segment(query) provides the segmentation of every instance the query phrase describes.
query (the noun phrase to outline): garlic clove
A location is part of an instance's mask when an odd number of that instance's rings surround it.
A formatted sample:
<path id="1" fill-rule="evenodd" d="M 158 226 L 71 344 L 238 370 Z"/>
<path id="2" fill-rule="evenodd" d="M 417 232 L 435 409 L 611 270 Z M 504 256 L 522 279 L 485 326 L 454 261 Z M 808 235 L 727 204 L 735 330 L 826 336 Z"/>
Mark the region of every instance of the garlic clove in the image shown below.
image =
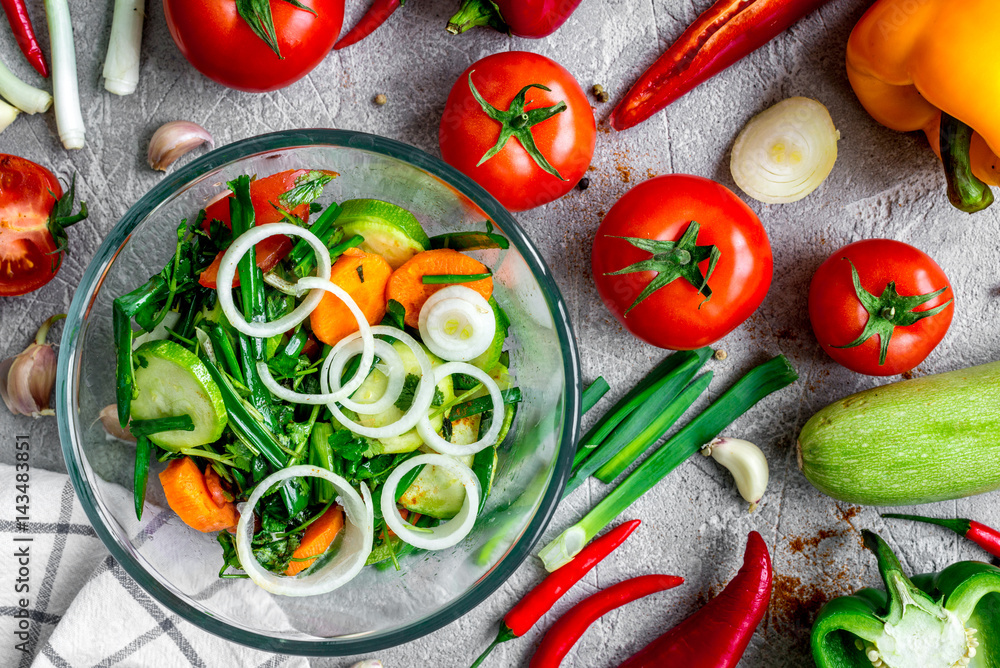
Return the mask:
<path id="1" fill-rule="evenodd" d="M 711 457 L 731 472 L 742 497 L 750 503 L 750 513 L 756 509 L 767 487 L 769 479 L 769 470 L 766 458 L 762 451 L 754 444 L 744 440 L 737 439 L 717 438 L 702 448 L 701 453 L 707 457 Z"/>
<path id="2" fill-rule="evenodd" d="M 110 404 L 100 411 L 99 418 L 107 434 L 115 438 L 132 443 L 135 443 L 137 439 L 133 436 L 127 427 L 121 428 L 118 417 L 116 404 Z"/>
<path id="3" fill-rule="evenodd" d="M 33 343 L 25 351 L 3 362 L 0 366 L 0 373 L 6 368 L 2 393 L 4 402 L 12 413 L 37 417 L 41 415 L 50 415 L 54 414 L 49 408 L 49 399 L 55 383 L 57 356 L 51 345 Z"/>
<path id="4" fill-rule="evenodd" d="M 367 659 L 352 665 L 350 668 L 383 668 L 383 664 L 378 660 L 371 659 Z"/>
<path id="5" fill-rule="evenodd" d="M 198 124 L 187 121 L 173 121 L 165 124 L 155 131 L 150 141 L 147 157 L 149 166 L 153 169 L 165 172 L 170 165 L 183 155 L 204 143 L 214 146 L 214 141 L 212 135 Z"/>

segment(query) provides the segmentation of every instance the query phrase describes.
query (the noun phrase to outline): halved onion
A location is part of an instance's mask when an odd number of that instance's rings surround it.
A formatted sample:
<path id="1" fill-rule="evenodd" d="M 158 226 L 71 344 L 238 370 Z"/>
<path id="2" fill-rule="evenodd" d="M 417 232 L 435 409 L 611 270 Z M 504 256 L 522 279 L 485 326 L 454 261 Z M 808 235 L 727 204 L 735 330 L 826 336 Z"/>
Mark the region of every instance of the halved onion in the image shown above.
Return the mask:
<path id="1" fill-rule="evenodd" d="M 436 384 L 435 371 L 427 354 L 415 339 L 401 330 L 386 326 L 375 326 L 370 329 L 374 335 L 388 335 L 402 342 L 411 349 L 421 369 L 421 377 L 410 408 L 397 422 L 379 427 L 368 427 L 348 419 L 336 402 L 331 402 L 327 406 L 336 419 L 355 434 L 372 438 L 386 438 L 401 435 L 416 426 L 421 417 L 426 417 L 433 401 Z M 330 372 L 334 353 L 332 350 L 320 374 L 321 389 L 326 393 L 339 382 L 339 376 L 332 378 Z M 341 343 L 351 340 L 356 334 L 345 338 Z"/>
<path id="2" fill-rule="evenodd" d="M 478 441 L 465 445 L 451 443 L 438 434 L 425 413 L 417 423 L 417 431 L 424 443 L 437 452 L 448 455 L 457 456 L 472 455 L 493 444 L 497 438 L 502 427 L 504 410 L 503 398 L 496 382 L 484 371 L 470 364 L 462 362 L 450 362 L 437 367 L 434 371 L 435 384 L 451 374 L 460 373 L 471 376 L 480 381 L 487 390 L 492 401 L 493 419 L 485 435 Z"/>
<path id="3" fill-rule="evenodd" d="M 257 362 L 257 370 L 262 382 L 269 391 L 277 397 L 289 402 L 307 404 L 324 404 L 339 401 L 349 396 L 363 383 L 371 368 L 374 360 L 374 340 L 371 327 L 363 313 L 348 293 L 340 287 L 328 280 L 316 277 L 307 277 L 299 280 L 296 284 L 300 292 L 311 289 L 315 292 L 330 292 L 339 298 L 349 309 L 359 325 L 358 335 L 363 343 L 362 356 L 358 373 L 345 385 L 336 391 L 319 394 L 303 394 L 282 386 L 274 379 L 266 362 L 261 361 Z M 335 345 L 328 355 L 328 360 L 336 357 L 353 338 L 346 337 Z"/>
<path id="4" fill-rule="evenodd" d="M 273 594 L 289 596 L 306 596 L 327 593 L 347 583 L 361 571 L 372 549 L 374 533 L 374 507 L 369 488 L 362 482 L 360 494 L 343 478 L 327 470 L 315 466 L 299 465 L 277 471 L 260 482 L 241 509 L 235 537 L 236 549 L 243 569 L 254 583 Z M 254 509 L 262 496 L 277 483 L 295 477 L 318 477 L 329 481 L 337 491 L 337 500 L 345 510 L 346 518 L 343 530 L 344 534 L 336 555 L 321 565 L 307 569 L 296 576 L 285 576 L 274 574 L 260 565 L 253 553 L 251 544 L 254 524 Z"/>
<path id="5" fill-rule="evenodd" d="M 264 239 L 276 235 L 296 236 L 306 240 L 315 251 L 318 277 L 328 282 L 332 267 L 329 252 L 322 240 L 310 231 L 289 223 L 273 223 L 252 228 L 235 239 L 223 255 L 217 277 L 217 289 L 220 306 L 234 328 L 247 335 L 260 338 L 266 338 L 286 332 L 305 320 L 321 301 L 323 290 L 314 290 L 290 313 L 274 321 L 266 322 L 247 322 L 246 317 L 236 309 L 232 297 L 232 289 L 238 262 L 249 249 Z M 298 284 L 305 290 L 301 279 Z"/>
<path id="6" fill-rule="evenodd" d="M 766 203 L 787 203 L 797 201 L 807 196 L 822 184 L 832 171 L 837 158 L 837 141 L 841 138 L 826 107 L 818 101 L 802 97 L 794 97 L 782 101 L 754 117 L 739 134 L 732 149 L 731 170 L 735 182 L 749 196 Z"/>
<path id="7" fill-rule="evenodd" d="M 428 550 L 440 550 L 455 545 L 468 535 L 476 521 L 480 497 L 480 486 L 477 477 L 468 466 L 448 456 L 432 454 L 425 454 L 406 460 L 395 468 L 384 483 L 381 494 L 381 509 L 386 525 L 403 541 L 416 547 Z M 422 465 L 439 466 L 452 472 L 462 483 L 465 488 L 466 496 L 461 508 L 455 517 L 434 528 L 417 528 L 403 519 L 396 505 L 397 489 L 404 475 L 415 468 Z"/>
<path id="8" fill-rule="evenodd" d="M 470 361 L 484 353 L 493 341 L 496 328 L 494 311 L 487 301 L 477 292 L 465 286 L 454 285 L 436 292 L 426 301 L 419 314 L 419 330 L 424 344 L 436 355 L 450 361 Z"/>
<path id="9" fill-rule="evenodd" d="M 372 402 L 360 402 L 345 398 L 338 400 L 342 406 L 359 414 L 377 414 L 383 412 L 393 405 L 400 395 L 405 382 L 406 372 L 401 357 L 394 347 L 385 340 L 374 339 L 374 350 L 386 368 L 383 372 L 387 379 L 387 386 L 381 397 Z M 341 387 L 340 380 L 349 361 L 363 350 L 362 339 L 355 338 L 342 348 L 337 355 L 329 354 L 321 372 L 330 382 L 332 394 L 338 394 Z"/>

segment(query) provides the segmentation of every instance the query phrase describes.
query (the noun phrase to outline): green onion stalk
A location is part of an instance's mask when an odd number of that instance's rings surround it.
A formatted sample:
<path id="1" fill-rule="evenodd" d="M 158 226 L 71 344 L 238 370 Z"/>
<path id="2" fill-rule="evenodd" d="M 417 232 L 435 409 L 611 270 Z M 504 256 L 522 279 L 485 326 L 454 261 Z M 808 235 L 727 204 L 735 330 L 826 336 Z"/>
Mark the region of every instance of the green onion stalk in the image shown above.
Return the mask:
<path id="1" fill-rule="evenodd" d="M 60 139 L 66 149 L 82 149 L 85 141 L 85 129 L 80 104 L 75 49 L 68 0 L 44 0 L 51 40 L 53 94 L 55 105 L 56 123 Z"/>
<path id="2" fill-rule="evenodd" d="M 4 63 L 0 61 L 0 95 L 16 108 L 28 114 L 33 114 L 47 111 L 52 103 L 52 97 L 48 92 L 34 87 L 22 81 L 14 75 Z M 4 127 L 11 122 L 16 114 L 11 115 L 9 111 L 5 112 L 0 109 L 0 128 Z M 9 119 L 4 123 L 5 118 Z"/>
<path id="3" fill-rule="evenodd" d="M 572 560 L 589 541 L 626 509 L 682 463 L 697 452 L 763 398 L 795 381 L 798 376 L 785 357 L 779 355 L 749 372 L 705 410 L 679 431 L 643 462 L 581 520 L 566 530 L 540 551 L 539 555 L 548 571 L 553 571 Z"/>
<path id="4" fill-rule="evenodd" d="M 16 118 L 19 112 L 17 108 L 1 100 L 0 101 L 0 132 L 7 128 Z"/>
<path id="5" fill-rule="evenodd" d="M 110 39 L 103 71 L 105 81 L 105 89 L 116 95 L 129 95 L 135 92 L 139 78 L 140 50 L 145 7 L 145 0 L 115 0 Z"/>

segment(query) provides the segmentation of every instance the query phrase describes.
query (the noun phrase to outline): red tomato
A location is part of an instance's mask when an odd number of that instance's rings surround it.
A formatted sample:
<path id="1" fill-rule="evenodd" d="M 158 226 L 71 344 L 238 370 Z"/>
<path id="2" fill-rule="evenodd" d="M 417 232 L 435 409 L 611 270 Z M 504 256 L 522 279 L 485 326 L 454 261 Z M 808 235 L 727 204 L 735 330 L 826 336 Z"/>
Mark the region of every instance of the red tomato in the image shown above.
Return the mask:
<path id="1" fill-rule="evenodd" d="M 472 178 L 512 211 L 527 210 L 550 202 L 566 194 L 585 174 L 594 152 L 596 127 L 589 101 L 577 82 L 565 68 L 543 56 L 526 52 L 503 52 L 478 60 L 460 76 L 450 92 L 439 130 L 440 147 L 444 160 Z M 477 166 L 482 157 L 496 144 L 500 136 L 502 124 L 488 116 L 473 95 L 469 85 L 470 72 L 475 87 L 485 101 L 501 111 L 507 111 L 518 92 L 530 83 L 549 87 L 550 93 L 533 87 L 527 93 L 524 111 L 550 107 L 564 101 L 568 109 L 531 127 L 530 133 L 539 152 L 565 180 L 561 180 L 541 167 L 515 137 L 511 137 L 497 154 Z"/>
<path id="2" fill-rule="evenodd" d="M 281 58 L 255 33 L 237 12 L 235 0 L 163 0 L 164 11 L 170 33 L 184 57 L 204 75 L 228 87 L 250 92 L 264 92 L 282 88 L 300 79 L 316 67 L 330 51 L 343 26 L 344 0 L 302 0 L 302 4 L 312 9 L 316 14 L 299 8 L 284 0 L 269 0 Z"/>
<path id="3" fill-rule="evenodd" d="M 929 256 L 913 246 L 889 239 L 872 239 L 853 243 L 832 254 L 817 270 L 811 282 L 809 294 L 809 314 L 813 329 L 822 347 L 835 361 L 849 369 L 866 375 L 885 376 L 903 373 L 919 365 L 942 340 L 952 321 L 954 310 L 954 294 L 945 273 Z M 879 301 L 873 316 L 861 301 L 853 283 L 851 263 L 857 271 L 862 288 L 877 300 L 882 297 L 888 285 L 894 282 L 896 294 L 906 297 L 931 294 L 944 288 L 943 292 L 914 307 L 898 307 L 893 310 L 890 304 Z M 882 336 L 876 333 L 859 345 L 845 348 L 860 337 L 872 317 L 890 333 L 884 364 L 880 362 Z M 946 305 L 938 313 L 916 319 L 914 315 Z"/>
<path id="4" fill-rule="evenodd" d="M 60 183 L 49 170 L 31 161 L 12 155 L 0 154 L 0 296 L 22 295 L 40 288 L 51 280 L 60 268 L 65 251 L 59 249 L 57 240 L 53 236 L 54 229 L 50 226 L 50 214 L 63 193 Z"/>
<path id="5" fill-rule="evenodd" d="M 308 169 L 290 170 L 252 181 L 250 190 L 255 216 L 255 224 L 260 225 L 279 222 L 284 219 L 271 203 L 278 204 L 280 196 L 294 187 L 297 178 L 307 173 Z M 265 273 L 271 270 L 291 251 L 293 244 L 287 236 L 277 235 L 266 238 L 255 245 L 256 264 Z M 203 224 L 203 229 L 208 232 L 212 220 L 218 219 L 231 229 L 229 202 L 233 195 L 229 195 L 206 207 L 206 214 Z M 217 276 L 223 252 L 220 252 L 211 265 L 200 274 L 199 283 L 205 287 L 215 289 Z M 309 204 L 304 204 L 293 209 L 291 213 L 307 221 L 309 214 Z M 238 272 L 233 282 L 234 287 L 239 286 Z"/>
<path id="6" fill-rule="evenodd" d="M 610 210 L 597 231 L 592 254 L 592 269 L 598 291 L 606 306 L 631 333 L 654 346 L 677 350 L 694 349 L 714 343 L 736 328 L 760 306 L 770 286 L 774 263 L 767 235 L 755 213 L 725 186 L 698 176 L 668 175 L 649 179 L 628 191 Z M 680 248 L 660 269 L 609 275 L 653 258 L 653 253 L 616 236 L 663 242 L 679 242 L 693 231 L 692 221 L 698 224 L 694 253 Z M 647 287 L 674 266 L 685 272 L 695 265 L 703 277 L 709 269 L 712 245 L 719 251 L 718 261 L 706 284 L 712 295 L 708 300 L 694 283 L 682 276 L 657 289 L 633 307 Z M 675 252 L 660 244 L 658 252 Z"/>

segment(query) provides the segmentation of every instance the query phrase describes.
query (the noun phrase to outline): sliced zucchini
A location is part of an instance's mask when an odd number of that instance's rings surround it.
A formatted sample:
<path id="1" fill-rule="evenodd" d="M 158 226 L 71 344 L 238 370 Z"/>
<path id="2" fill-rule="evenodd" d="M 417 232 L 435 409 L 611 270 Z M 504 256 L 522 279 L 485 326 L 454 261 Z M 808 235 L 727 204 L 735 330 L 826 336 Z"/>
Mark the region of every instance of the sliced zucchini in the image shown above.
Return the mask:
<path id="1" fill-rule="evenodd" d="M 407 210 L 391 203 L 373 199 L 356 199 L 342 202 L 342 211 L 335 224 L 343 230 L 345 240 L 360 235 L 365 239 L 360 246 L 363 250 L 381 255 L 394 270 L 416 254 L 430 248 L 430 239 L 415 216 Z"/>
<path id="2" fill-rule="evenodd" d="M 424 443 L 415 428 L 399 436 L 371 440 L 374 454 L 385 454 L 410 452 L 419 448 Z M 352 397 L 353 401 L 365 402 L 382 396 L 388 383 L 387 377 L 378 370 L 373 370 Z M 358 415 L 358 423 L 368 427 L 380 427 L 396 422 L 404 413 L 395 406 L 392 406 L 385 411 L 371 415 Z M 419 364 L 409 347 L 397 340 L 393 345 L 400 355 L 406 373 L 419 375 L 421 371 Z M 441 380 L 437 387 L 441 394 L 445 403 L 455 398 L 452 379 L 450 376 Z M 444 415 L 438 415 L 430 420 L 436 430 L 440 429 L 443 423 Z M 444 361 L 427 351 L 433 366 L 439 366 Z M 432 407 L 431 412 L 435 412 L 436 408 Z"/>
<path id="3" fill-rule="evenodd" d="M 175 451 L 215 442 L 220 438 L 229 418 L 220 391 L 204 365 L 196 355 L 179 344 L 167 339 L 145 343 L 136 350 L 135 388 L 136 394 L 131 403 L 131 418 L 136 419 L 151 419 L 188 414 L 194 423 L 194 431 L 169 431 L 150 435 L 150 440 L 164 449 Z"/>
<path id="4" fill-rule="evenodd" d="M 447 470 L 437 466 L 424 466 L 423 470 L 398 500 L 399 504 L 410 511 L 441 519 L 450 519 L 459 513 L 466 495 L 464 486 L 460 480 Z M 472 444 L 478 439 L 480 416 L 476 415 L 452 422 L 452 434 L 450 441 L 457 444 Z M 454 458 L 468 466 L 473 467 L 474 455 Z M 432 453 L 425 445 L 422 450 Z"/>

